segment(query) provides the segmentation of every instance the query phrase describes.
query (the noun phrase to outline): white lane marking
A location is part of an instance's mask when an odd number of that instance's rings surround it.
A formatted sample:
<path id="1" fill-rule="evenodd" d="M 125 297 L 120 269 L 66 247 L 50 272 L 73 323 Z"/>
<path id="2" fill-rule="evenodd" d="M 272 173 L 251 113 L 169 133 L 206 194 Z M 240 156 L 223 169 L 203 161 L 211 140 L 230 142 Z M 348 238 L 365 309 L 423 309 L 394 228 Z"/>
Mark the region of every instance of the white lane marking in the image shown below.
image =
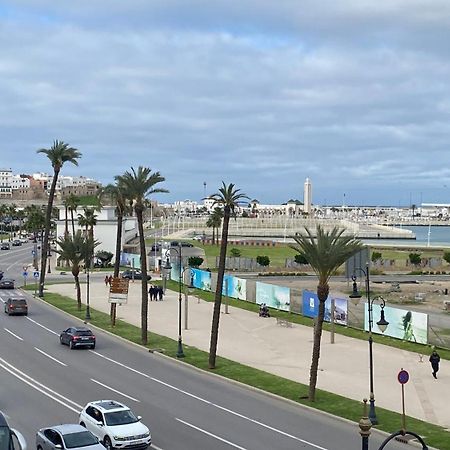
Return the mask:
<path id="1" fill-rule="evenodd" d="M 111 358 L 105 356 L 95 351 L 89 350 L 93 353 L 113 363 L 140 375 L 150 379 L 155 382 L 165 386 L 170 389 L 174 390 L 204 403 L 210 405 L 228 413 L 267 429 L 302 443 L 310 446 L 319 450 L 329 450 L 326 448 L 318 445 L 306 440 L 300 438 L 261 422 L 219 405 L 181 389 L 177 387 L 132 368 Z"/>
<path id="2" fill-rule="evenodd" d="M 55 335 L 59 336 L 59 333 L 55 332 L 52 330 L 39 323 L 32 319 L 28 317 L 26 317 L 26 319 L 39 326 L 49 332 Z"/>
<path id="3" fill-rule="evenodd" d="M 34 379 L 21 371 L 17 368 L 6 361 L 2 358 L 0 358 L 0 366 L 5 370 L 31 387 L 60 404 L 64 406 L 77 414 L 81 413 L 82 406 L 78 404 L 58 393 L 54 391 L 48 387 L 38 382 Z M 75 405 L 78 409 L 74 408 L 69 404 Z"/>
<path id="4" fill-rule="evenodd" d="M 242 450 L 246 450 L 245 448 L 231 442 L 214 434 L 196 426 L 178 418 L 174 418 L 178 421 L 186 425 L 187 426 L 192 428 L 205 434 L 214 438 L 231 446 L 238 449 Z"/>
<path id="5" fill-rule="evenodd" d="M 163 449 L 157 446 L 152 443 L 150 447 L 155 449 L 156 450 L 163 450 Z"/>
<path id="6" fill-rule="evenodd" d="M 36 347 L 34 347 L 35 349 L 36 350 L 50 359 L 54 361 L 63 366 L 66 366 L 67 368 L 67 364 L 64 363 L 52 356 L 40 349 Z"/>
<path id="7" fill-rule="evenodd" d="M 98 384 L 99 385 L 116 393 L 132 400 L 137 402 L 141 402 L 139 400 L 124 393 L 111 387 L 96 380 L 91 378 L 91 381 Z"/>
<path id="8" fill-rule="evenodd" d="M 4 329 L 5 331 L 17 339 L 21 341 L 23 341 L 23 338 L 22 338 L 11 331 L 9 329 L 5 328 Z"/>

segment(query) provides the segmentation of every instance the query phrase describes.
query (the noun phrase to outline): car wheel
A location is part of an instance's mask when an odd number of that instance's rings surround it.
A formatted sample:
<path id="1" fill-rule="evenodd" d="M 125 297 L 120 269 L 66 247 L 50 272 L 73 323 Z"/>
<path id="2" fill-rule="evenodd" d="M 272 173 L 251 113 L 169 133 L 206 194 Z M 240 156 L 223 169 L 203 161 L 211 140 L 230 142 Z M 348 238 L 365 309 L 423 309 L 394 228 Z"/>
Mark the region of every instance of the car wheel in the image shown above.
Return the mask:
<path id="1" fill-rule="evenodd" d="M 63 345 L 64 345 L 63 339 L 60 335 L 60 344 Z"/>
<path id="2" fill-rule="evenodd" d="M 37 450 L 42 450 L 42 448 L 39 444 L 37 447 Z"/>
<path id="3" fill-rule="evenodd" d="M 84 427 L 85 429 L 86 427 L 86 426 L 84 422 L 80 422 L 80 426 Z"/>
<path id="4" fill-rule="evenodd" d="M 91 348 L 92 350 L 95 349 L 96 345 L 94 344 L 90 346 L 92 347 Z"/>
<path id="5" fill-rule="evenodd" d="M 69 346 L 72 351 L 75 347 L 73 341 L 74 340 L 70 340 L 69 342 Z"/>
<path id="6" fill-rule="evenodd" d="M 113 447 L 110 438 L 107 436 L 104 437 L 103 443 L 104 447 L 108 450 L 113 450 Z"/>

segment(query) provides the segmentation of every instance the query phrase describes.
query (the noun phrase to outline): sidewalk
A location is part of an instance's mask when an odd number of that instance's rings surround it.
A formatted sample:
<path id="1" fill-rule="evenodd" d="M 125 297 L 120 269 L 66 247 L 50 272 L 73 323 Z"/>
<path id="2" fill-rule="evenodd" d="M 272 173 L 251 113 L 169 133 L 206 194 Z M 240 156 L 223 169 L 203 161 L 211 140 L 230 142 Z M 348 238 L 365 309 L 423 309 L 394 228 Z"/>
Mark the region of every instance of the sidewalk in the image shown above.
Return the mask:
<path id="1" fill-rule="evenodd" d="M 230 307 L 227 315 L 223 304 L 219 330 L 218 355 L 305 384 L 309 384 L 313 332 L 312 328 L 294 324 L 292 328 L 277 326 L 275 318 L 260 318 L 256 313 Z M 448 408 L 448 394 L 450 390 L 450 361 L 442 360 L 437 381 L 432 376 L 427 354 L 421 363 L 417 354 L 373 343 L 374 363 L 374 386 L 376 405 L 397 412 L 401 413 L 401 387 L 397 380 L 397 375 L 401 367 L 409 372 L 410 380 L 405 386 L 405 396 L 406 414 L 450 429 L 450 416 Z M 369 357 L 368 342 L 335 334 L 335 344 L 330 344 L 330 333 L 323 331 L 317 388 L 360 401 L 369 396 Z M 213 304 L 190 296 L 188 302 L 188 330 L 184 329 L 184 297 L 183 293 L 183 343 L 209 352 L 210 336 Z M 178 335 L 178 293 L 168 290 L 162 302 L 149 302 L 149 331 L 176 339 Z M 128 303 L 117 307 L 117 317 L 140 327 L 141 281 L 130 282 Z M 108 290 L 102 279 L 92 277 L 90 284 L 90 303 L 92 308 L 109 313 Z M 47 290 L 75 298 L 75 290 L 71 279 L 70 283 L 49 285 Z M 83 286 L 83 301 L 85 301 L 85 287 Z"/>

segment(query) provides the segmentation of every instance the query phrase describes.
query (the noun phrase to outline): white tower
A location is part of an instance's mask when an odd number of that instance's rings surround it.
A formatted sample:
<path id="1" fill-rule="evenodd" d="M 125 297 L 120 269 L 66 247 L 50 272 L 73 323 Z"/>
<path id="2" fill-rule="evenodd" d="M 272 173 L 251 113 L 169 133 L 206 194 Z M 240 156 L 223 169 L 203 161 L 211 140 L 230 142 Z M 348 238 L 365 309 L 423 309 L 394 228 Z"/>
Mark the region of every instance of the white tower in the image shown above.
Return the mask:
<path id="1" fill-rule="evenodd" d="M 306 180 L 304 184 L 304 212 L 308 214 L 311 214 L 312 199 L 312 186 L 309 178 L 306 178 Z"/>

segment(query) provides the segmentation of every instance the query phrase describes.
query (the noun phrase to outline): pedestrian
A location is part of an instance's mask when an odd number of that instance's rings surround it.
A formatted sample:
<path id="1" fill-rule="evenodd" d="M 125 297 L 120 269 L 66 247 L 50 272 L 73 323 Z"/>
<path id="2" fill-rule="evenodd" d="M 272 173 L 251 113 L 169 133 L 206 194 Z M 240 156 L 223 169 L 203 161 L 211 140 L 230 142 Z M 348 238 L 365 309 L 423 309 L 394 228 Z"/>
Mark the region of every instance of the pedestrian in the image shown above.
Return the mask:
<path id="1" fill-rule="evenodd" d="M 148 292 L 149 293 L 149 297 L 150 301 L 153 301 L 154 291 L 153 285 L 150 285 Z"/>
<path id="2" fill-rule="evenodd" d="M 108 279 L 108 282 L 110 286 L 111 286 L 113 279 L 112 275 L 110 275 Z"/>
<path id="3" fill-rule="evenodd" d="M 104 283 L 105 281 L 105 286 L 108 286 L 109 282 L 109 278 L 107 274 L 105 277 Z"/>
<path id="4" fill-rule="evenodd" d="M 437 379 L 437 373 L 439 370 L 440 357 L 436 350 L 433 350 L 433 351 L 429 359 L 430 362 L 433 370 L 432 374 L 435 379 Z"/>
<path id="5" fill-rule="evenodd" d="M 157 293 L 160 301 L 164 300 L 163 299 L 163 289 L 160 285 L 158 288 L 157 286 Z M 155 295 L 156 297 L 156 294 Z"/>

